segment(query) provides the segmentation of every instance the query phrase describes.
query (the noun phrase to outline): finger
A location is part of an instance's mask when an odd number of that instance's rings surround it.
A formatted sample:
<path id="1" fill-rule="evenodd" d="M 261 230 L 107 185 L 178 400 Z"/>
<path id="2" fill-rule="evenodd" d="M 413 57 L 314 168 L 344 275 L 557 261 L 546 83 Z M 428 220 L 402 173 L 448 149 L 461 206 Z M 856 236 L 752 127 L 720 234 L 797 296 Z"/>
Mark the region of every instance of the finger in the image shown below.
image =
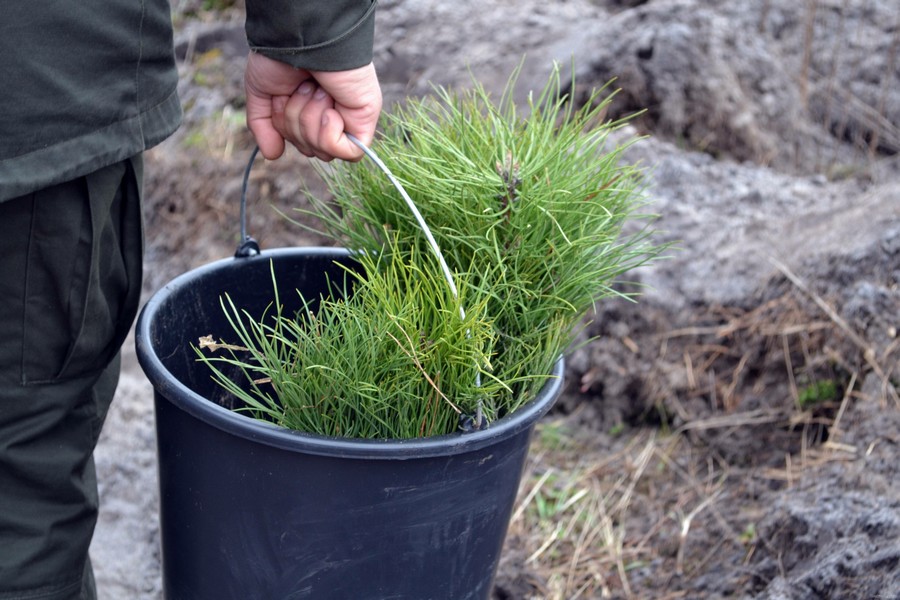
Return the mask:
<path id="1" fill-rule="evenodd" d="M 266 159 L 273 160 L 278 158 L 283 154 L 285 146 L 283 136 L 273 127 L 273 110 L 271 98 L 266 98 L 248 95 L 246 111 L 247 124 L 259 147 L 261 152 Z"/>
<path id="2" fill-rule="evenodd" d="M 329 161 L 333 158 L 332 154 L 322 147 L 319 139 L 325 112 L 333 109 L 334 103 L 330 95 L 320 87 L 313 92 L 312 96 L 300 114 L 299 123 L 300 134 L 304 142 L 308 144 L 314 155 L 324 161 Z"/>
<path id="3" fill-rule="evenodd" d="M 284 137 L 283 131 L 285 127 L 285 112 L 290 96 L 274 96 L 271 101 L 272 109 L 272 127 Z"/>
<path id="4" fill-rule="evenodd" d="M 364 156 L 363 151 L 348 138 L 345 131 L 346 125 L 342 113 L 336 109 L 330 109 L 323 112 L 320 129 L 318 143 L 322 151 L 333 157 L 352 162 L 357 162 Z"/>
<path id="5" fill-rule="evenodd" d="M 285 106 L 284 121 L 280 131 L 285 139 L 289 141 L 303 154 L 310 157 L 314 156 L 311 145 L 305 136 L 301 124 L 301 116 L 308 105 L 317 86 L 311 81 L 304 81 L 290 98 Z"/>

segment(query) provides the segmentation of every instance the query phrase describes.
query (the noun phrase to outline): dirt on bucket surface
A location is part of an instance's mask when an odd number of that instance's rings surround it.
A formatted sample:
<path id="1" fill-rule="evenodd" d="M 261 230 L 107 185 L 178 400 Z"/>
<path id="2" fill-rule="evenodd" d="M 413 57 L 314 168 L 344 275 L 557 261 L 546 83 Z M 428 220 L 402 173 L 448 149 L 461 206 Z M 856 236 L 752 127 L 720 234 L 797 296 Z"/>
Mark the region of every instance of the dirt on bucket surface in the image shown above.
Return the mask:
<path id="1" fill-rule="evenodd" d="M 432 84 L 466 86 L 473 75 L 498 94 L 513 69 L 521 63 L 517 95 L 542 86 L 554 60 L 575 68 L 574 99 L 612 79 L 619 90 L 609 116 L 614 119 L 641 110 L 620 136 L 649 136 L 628 149 L 628 158 L 647 166 L 647 195 L 661 238 L 676 242 L 669 258 L 629 274 L 620 289 L 642 292 L 637 303 L 612 299 L 599 304 L 580 346 L 568 356 L 566 390 L 553 413 L 538 428 L 496 581 L 494 599 L 649 598 L 897 599 L 900 594 L 900 159 L 900 9 L 893 0 L 774 0 L 740 3 L 723 0 L 509 0 L 445 3 L 429 0 L 384 0 L 379 7 L 375 58 L 388 105 L 430 92 Z M 232 254 L 237 244 L 240 177 L 253 143 L 244 129 L 241 78 L 246 49 L 240 6 L 185 0 L 174 7 L 186 123 L 177 135 L 146 155 L 147 257 L 145 291 L 147 296 L 180 272 Z M 96 454 L 102 505 L 92 556 L 102 598 L 161 599 L 152 393 L 128 343 L 120 389 Z M 251 175 L 248 230 L 265 247 L 323 244 L 323 240 L 277 215 L 306 205 L 306 188 L 323 195 L 323 186 L 306 159 L 292 152 L 279 162 L 258 162 Z"/>

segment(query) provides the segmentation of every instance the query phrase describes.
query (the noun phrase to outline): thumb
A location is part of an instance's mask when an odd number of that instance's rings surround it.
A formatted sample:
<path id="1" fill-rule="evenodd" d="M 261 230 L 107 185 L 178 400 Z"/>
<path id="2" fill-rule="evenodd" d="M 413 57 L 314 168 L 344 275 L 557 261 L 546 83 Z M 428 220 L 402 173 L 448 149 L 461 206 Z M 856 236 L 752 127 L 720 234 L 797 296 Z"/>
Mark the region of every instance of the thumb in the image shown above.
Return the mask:
<path id="1" fill-rule="evenodd" d="M 325 149 L 334 157 L 353 162 L 360 160 L 363 156 L 363 151 L 348 138 L 347 124 L 341 112 L 336 109 L 328 109 L 323 113 L 319 133 L 319 146 Z"/>
<path id="2" fill-rule="evenodd" d="M 320 86 L 326 90 L 334 100 L 334 107 L 340 115 L 344 129 L 368 145 L 372 141 L 382 107 L 382 94 L 374 67 L 371 63 L 363 67 L 343 72 L 318 72 L 314 74 Z M 345 142 L 354 148 L 353 153 L 357 155 L 358 149 L 345 138 Z"/>

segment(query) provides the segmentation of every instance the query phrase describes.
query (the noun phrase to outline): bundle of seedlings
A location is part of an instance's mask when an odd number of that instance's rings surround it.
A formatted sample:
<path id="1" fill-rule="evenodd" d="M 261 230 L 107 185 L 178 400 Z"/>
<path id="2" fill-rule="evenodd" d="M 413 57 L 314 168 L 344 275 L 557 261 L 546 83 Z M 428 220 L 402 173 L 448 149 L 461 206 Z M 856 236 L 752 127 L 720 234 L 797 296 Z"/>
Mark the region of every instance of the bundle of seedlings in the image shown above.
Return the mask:
<path id="1" fill-rule="evenodd" d="M 253 415 L 290 428 L 331 436 L 398 439 L 445 434 L 462 429 L 479 429 L 512 412 L 535 396 L 599 299 L 620 293 L 611 286 L 618 276 L 657 257 L 663 247 L 652 243 L 646 216 L 637 212 L 644 203 L 641 170 L 622 161 L 622 153 L 634 139 L 616 145 L 609 137 L 625 123 L 603 121 L 610 96 L 598 89 L 580 109 L 563 94 L 559 71 L 555 69 L 537 99 L 531 94 L 524 109 L 513 102 L 514 74 L 498 102 L 477 82 L 462 92 L 437 87 L 433 96 L 413 100 L 385 115 L 376 147 L 378 155 L 402 185 L 430 228 L 458 291 L 451 290 L 421 225 L 385 174 L 373 162 L 344 163 L 322 172 L 332 199 L 315 198 L 303 217 L 316 217 L 319 231 L 352 250 L 360 265 L 329 297 L 303 300 L 317 303 L 315 314 L 282 314 L 277 294 L 268 316 L 256 319 L 223 300 L 238 339 L 230 355 L 202 356 L 218 382 L 239 398 Z M 646 223 L 634 233 L 623 234 L 623 225 L 632 218 Z"/>

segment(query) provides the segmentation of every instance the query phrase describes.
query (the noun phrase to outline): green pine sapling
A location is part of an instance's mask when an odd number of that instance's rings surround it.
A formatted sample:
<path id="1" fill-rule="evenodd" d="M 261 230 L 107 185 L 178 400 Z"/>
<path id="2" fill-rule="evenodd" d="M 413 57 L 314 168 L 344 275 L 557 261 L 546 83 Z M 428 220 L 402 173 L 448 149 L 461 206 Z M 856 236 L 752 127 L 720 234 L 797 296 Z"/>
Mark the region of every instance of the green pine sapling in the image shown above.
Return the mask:
<path id="1" fill-rule="evenodd" d="M 516 73 L 497 103 L 479 83 L 459 92 L 437 87 L 433 96 L 411 100 L 383 118 L 383 131 L 377 141 L 377 153 L 403 185 L 429 225 L 453 275 L 461 297 L 453 297 L 415 219 L 385 175 L 369 162 L 341 164 L 322 172 L 333 199 L 316 199 L 304 216 L 317 218 L 321 232 L 356 252 L 362 268 L 351 293 L 322 301 L 315 315 L 280 314 L 277 295 L 273 305 L 276 321 L 255 320 L 223 301 L 243 350 L 231 350 L 229 356 L 197 354 L 212 367 L 215 379 L 240 398 L 254 415 L 287 427 L 332 436 L 401 439 L 451 433 L 459 428 L 460 418 L 478 413 L 489 423 L 512 412 L 536 394 L 598 300 L 619 293 L 611 286 L 618 276 L 659 256 L 664 246 L 652 244 L 650 229 L 623 235 L 623 226 L 629 219 L 648 220 L 636 211 L 645 204 L 640 168 L 622 162 L 622 154 L 630 143 L 614 144 L 609 136 L 625 123 L 602 121 L 610 99 L 599 89 L 578 109 L 563 95 L 558 68 L 554 70 L 544 90 L 521 111 L 512 100 Z M 238 367 L 243 373 L 238 382 L 229 378 L 217 363 Z"/>

